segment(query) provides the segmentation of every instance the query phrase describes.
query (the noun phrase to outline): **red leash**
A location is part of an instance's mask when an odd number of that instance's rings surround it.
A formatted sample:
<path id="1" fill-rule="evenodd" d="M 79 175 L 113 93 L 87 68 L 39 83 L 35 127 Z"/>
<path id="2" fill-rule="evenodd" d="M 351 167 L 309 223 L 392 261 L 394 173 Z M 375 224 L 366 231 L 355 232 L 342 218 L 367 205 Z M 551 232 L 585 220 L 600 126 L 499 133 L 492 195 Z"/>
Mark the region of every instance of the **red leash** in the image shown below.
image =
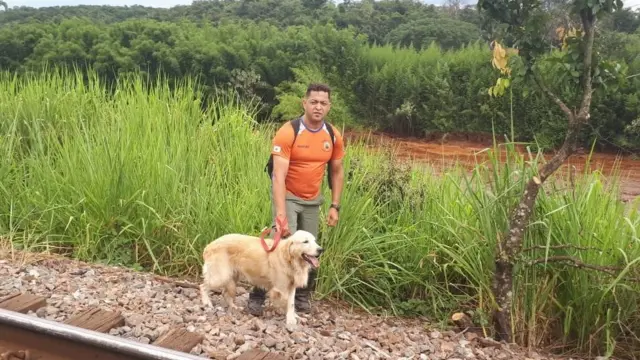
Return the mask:
<path id="1" fill-rule="evenodd" d="M 270 249 L 265 241 L 265 237 L 271 230 L 272 229 L 278 229 L 275 225 L 270 228 L 267 228 L 263 230 L 260 236 L 260 239 L 262 246 L 267 253 L 274 251 L 280 241 L 281 237 L 281 233 L 276 231 L 275 235 L 274 236 L 274 241 L 273 245 Z M 280 226 L 281 229 L 285 223 L 286 222 L 279 217 L 277 219 L 276 217 L 276 221 Z"/>

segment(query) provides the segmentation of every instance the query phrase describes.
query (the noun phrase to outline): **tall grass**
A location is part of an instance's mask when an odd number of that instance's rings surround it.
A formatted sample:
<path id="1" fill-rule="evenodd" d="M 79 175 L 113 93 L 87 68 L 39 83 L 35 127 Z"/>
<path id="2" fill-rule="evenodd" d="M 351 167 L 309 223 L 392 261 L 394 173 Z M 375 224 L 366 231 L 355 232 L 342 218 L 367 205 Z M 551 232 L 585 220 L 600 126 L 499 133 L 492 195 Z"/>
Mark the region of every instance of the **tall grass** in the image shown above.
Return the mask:
<path id="1" fill-rule="evenodd" d="M 252 128 L 250 114 L 232 103 L 234 98 L 228 97 L 229 107 L 219 104 L 203 113 L 200 99 L 188 81 L 171 91 L 166 85 L 146 90 L 142 77 L 124 79 L 112 95 L 102 91 L 96 78 L 84 83 L 81 78 L 52 73 L 21 81 L 4 77 L 2 81 L 1 117 L 3 121 L 2 190 L 3 230 L 10 233 L 30 232 L 36 236 L 29 245 L 47 249 L 54 248 L 72 252 L 79 258 L 148 266 L 153 269 L 173 272 L 191 268 L 198 260 L 198 252 L 203 244 L 221 233 L 230 231 L 255 232 L 269 221 L 267 176 L 250 176 L 249 169 L 259 169 L 269 151 L 258 139 L 264 138 Z"/>
<path id="2" fill-rule="evenodd" d="M 15 247 L 36 251 L 60 251 L 84 260 L 109 262 L 171 274 L 198 274 L 202 246 L 214 238 L 228 232 L 256 234 L 270 223 L 269 182 L 263 170 L 274 128 L 254 124 L 251 110 L 231 96 L 217 98 L 204 110 L 196 83 L 186 80 L 172 88 L 164 84 L 149 88 L 139 75 L 121 79 L 114 92 L 105 92 L 99 80 L 68 73 L 52 73 L 15 78 L 5 73 L 0 78 L 0 235 L 11 239 Z M 498 161 L 498 149 L 488 149 L 491 159 L 468 171 L 459 166 L 437 176 L 425 165 L 395 162 L 393 150 L 372 152 L 361 142 L 349 144 L 345 164 L 347 174 L 339 225 L 333 229 L 322 225 L 320 240 L 327 249 L 320 271 L 319 295 L 341 298 L 370 310 L 409 315 L 423 314 L 445 322 L 453 311 L 470 310 L 478 324 L 488 325 L 494 303 L 491 292 L 495 240 L 507 229 L 510 209 L 516 204 L 536 156 L 525 160 L 508 147 L 508 161 Z M 533 223 L 526 234 L 524 255 L 515 277 L 514 329 L 519 343 L 534 346 L 553 344 L 601 354 L 611 352 L 620 355 L 640 342 L 632 335 L 640 332 L 640 285 L 626 277 L 639 277 L 640 247 L 638 236 L 640 224 L 636 203 L 625 207 L 598 172 L 564 179 L 540 194 Z M 543 261 L 552 256 L 570 256 L 590 265 L 624 267 L 625 273 L 576 268 L 557 261 Z"/>

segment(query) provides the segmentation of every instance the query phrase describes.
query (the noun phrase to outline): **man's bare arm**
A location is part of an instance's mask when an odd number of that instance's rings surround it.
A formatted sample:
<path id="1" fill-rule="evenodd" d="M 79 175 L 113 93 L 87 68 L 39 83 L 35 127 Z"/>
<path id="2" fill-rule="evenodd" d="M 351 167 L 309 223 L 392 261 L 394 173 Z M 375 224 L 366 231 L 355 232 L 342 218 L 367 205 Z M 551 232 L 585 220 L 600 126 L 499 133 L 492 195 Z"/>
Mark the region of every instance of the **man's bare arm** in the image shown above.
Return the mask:
<path id="1" fill-rule="evenodd" d="M 288 171 L 289 164 L 289 160 L 280 156 L 273 156 L 274 163 L 273 176 L 273 194 L 277 217 L 286 216 L 286 211 L 285 198 L 286 194 L 285 179 L 287 175 Z"/>
<path id="2" fill-rule="evenodd" d="M 342 159 L 338 160 L 334 160 L 330 161 L 330 163 L 332 174 L 332 204 L 340 204 L 341 193 L 343 189 L 344 175 L 344 170 L 343 163 Z"/>

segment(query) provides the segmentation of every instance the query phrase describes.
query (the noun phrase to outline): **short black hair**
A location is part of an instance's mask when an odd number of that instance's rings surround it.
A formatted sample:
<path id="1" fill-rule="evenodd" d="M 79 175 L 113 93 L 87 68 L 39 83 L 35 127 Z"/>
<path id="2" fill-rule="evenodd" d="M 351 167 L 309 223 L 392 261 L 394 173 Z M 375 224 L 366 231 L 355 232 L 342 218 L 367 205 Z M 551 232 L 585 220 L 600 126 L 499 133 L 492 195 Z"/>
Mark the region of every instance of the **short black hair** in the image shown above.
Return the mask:
<path id="1" fill-rule="evenodd" d="M 328 93 L 329 99 L 331 96 L 331 89 L 328 85 L 319 83 L 310 83 L 308 87 L 306 92 L 306 96 L 308 97 L 312 91 L 324 92 Z"/>

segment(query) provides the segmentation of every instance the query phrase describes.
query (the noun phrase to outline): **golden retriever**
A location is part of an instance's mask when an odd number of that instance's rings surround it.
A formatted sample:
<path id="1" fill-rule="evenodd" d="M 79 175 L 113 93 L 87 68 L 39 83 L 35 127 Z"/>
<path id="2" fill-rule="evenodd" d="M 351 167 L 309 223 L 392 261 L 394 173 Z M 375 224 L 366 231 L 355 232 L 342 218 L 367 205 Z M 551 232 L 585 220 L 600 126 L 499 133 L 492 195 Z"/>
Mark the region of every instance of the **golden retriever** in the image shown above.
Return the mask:
<path id="1" fill-rule="evenodd" d="M 276 248 L 271 252 L 266 252 L 262 246 L 259 237 L 240 234 L 229 234 L 221 236 L 206 246 L 203 251 L 203 282 L 200 286 L 201 299 L 204 306 L 213 306 L 207 291 L 220 289 L 225 302 L 231 310 L 240 309 L 234 302 L 236 284 L 241 277 L 253 285 L 265 289 L 270 296 L 277 296 L 283 300 L 286 300 L 283 311 L 286 315 L 286 326 L 296 326 L 298 316 L 294 313 L 294 299 L 296 287 L 306 287 L 311 266 L 318 269 L 320 256 L 324 251 L 322 247 L 317 244 L 316 239 L 311 233 L 303 230 L 298 230 L 289 237 L 281 240 Z M 270 249 L 273 245 L 273 239 L 264 239 Z"/>

